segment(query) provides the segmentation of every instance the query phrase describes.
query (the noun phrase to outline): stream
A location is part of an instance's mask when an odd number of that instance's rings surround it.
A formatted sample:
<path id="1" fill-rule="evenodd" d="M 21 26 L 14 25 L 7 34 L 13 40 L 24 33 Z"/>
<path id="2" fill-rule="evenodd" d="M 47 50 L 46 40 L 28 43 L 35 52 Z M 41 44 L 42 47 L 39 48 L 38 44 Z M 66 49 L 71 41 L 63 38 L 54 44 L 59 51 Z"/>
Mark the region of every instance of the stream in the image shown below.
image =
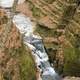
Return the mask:
<path id="1" fill-rule="evenodd" d="M 43 40 L 41 36 L 35 35 L 33 34 L 34 30 L 34 28 L 32 22 L 31 23 L 30 18 L 25 16 L 24 14 L 18 13 L 19 14 L 15 14 L 12 21 L 13 21 L 13 22 L 19 30 L 22 35 L 24 35 L 23 38 L 24 44 L 29 47 L 32 52 L 33 57 L 35 57 L 35 60 L 34 60 L 37 66 L 37 68 L 39 71 L 40 76 L 38 80 L 60 80 L 60 78 L 56 72 L 55 72 L 54 68 L 50 65 L 48 56 L 46 51 L 44 47 Z M 0 7 L 2 7 L 8 10 L 6 10 L 8 15 L 8 16 L 12 13 L 9 12 L 9 8 L 11 8 L 13 4 L 14 0 L 0 0 Z M 21 1 L 23 0 L 19 0 L 18 4 L 23 2 L 26 0 Z"/>
<path id="2" fill-rule="evenodd" d="M 35 62 L 37 66 L 37 67 L 40 71 L 40 77 L 42 77 L 38 80 L 60 80 L 60 78 L 56 72 L 55 72 L 54 68 L 50 65 L 48 56 L 46 51 L 44 47 L 43 41 L 41 37 L 42 36 L 34 35 L 33 33 L 34 31 L 33 26 L 30 20 L 30 18 L 28 18 L 23 14 L 20 13 L 20 14 L 15 15 L 13 19 L 13 22 L 19 30 L 21 34 L 23 34 L 24 35 L 23 40 L 25 45 L 29 47 L 32 52 L 32 55 L 35 56 Z"/>

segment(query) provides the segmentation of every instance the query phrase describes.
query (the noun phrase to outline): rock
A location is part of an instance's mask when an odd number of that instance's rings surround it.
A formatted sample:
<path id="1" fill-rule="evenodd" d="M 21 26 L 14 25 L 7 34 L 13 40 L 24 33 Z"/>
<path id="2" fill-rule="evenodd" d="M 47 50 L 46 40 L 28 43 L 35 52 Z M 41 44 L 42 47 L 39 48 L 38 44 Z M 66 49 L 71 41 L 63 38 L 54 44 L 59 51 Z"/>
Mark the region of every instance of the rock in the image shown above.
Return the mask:
<path id="1" fill-rule="evenodd" d="M 80 78 L 78 77 L 66 77 L 62 80 L 80 80 Z"/>

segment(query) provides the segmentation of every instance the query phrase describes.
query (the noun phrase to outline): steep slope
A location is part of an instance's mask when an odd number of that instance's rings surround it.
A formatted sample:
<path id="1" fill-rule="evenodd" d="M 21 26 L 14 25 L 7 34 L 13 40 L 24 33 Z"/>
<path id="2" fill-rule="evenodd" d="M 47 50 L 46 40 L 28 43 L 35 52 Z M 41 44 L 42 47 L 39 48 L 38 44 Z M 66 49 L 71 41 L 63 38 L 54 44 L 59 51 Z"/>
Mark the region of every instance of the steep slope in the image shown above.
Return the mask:
<path id="1" fill-rule="evenodd" d="M 8 17 L 7 17 L 5 12 L 3 11 L 5 10 L 0 9 L 0 80 L 36 80 L 36 71 L 35 64 L 32 57 L 30 50 L 22 43 L 22 37 L 19 32 L 17 28 L 16 28 L 14 24 L 11 26 L 11 29 L 8 28 L 8 26 L 6 26 L 8 21 Z M 8 29 L 10 31 L 7 31 L 7 27 Z"/>
<path id="2" fill-rule="evenodd" d="M 61 74 L 66 75 L 76 76 L 80 76 L 80 44 L 80 4 L 79 6 L 80 2 L 79 0 L 26 0 L 26 2 L 21 5 L 20 4 L 17 8 L 17 11 L 19 11 L 30 17 L 32 21 L 36 24 L 36 28 L 35 33 L 39 33 L 43 38 L 44 43 L 50 59 L 50 61 L 58 72 Z M 21 46 L 24 45 L 20 43 L 23 41 L 18 41 L 18 44 L 13 44 L 16 43 L 16 39 L 12 37 L 10 37 L 8 41 L 6 43 L 6 48 L 7 46 L 10 47 L 12 50 L 14 46 L 20 46 L 18 47 L 20 48 L 16 47 L 21 50 L 20 52 L 21 52 L 23 48 L 25 46 Z M 1 16 L 0 18 L 0 27 L 1 25 L 1 24 L 6 22 L 7 18 L 4 20 Z M 1 26 L 0 30 L 2 29 L 4 31 L 0 31 L 0 32 L 1 36 L 2 34 L 1 32 L 5 31 L 4 30 Z M 24 72 L 26 70 L 22 70 L 25 76 L 26 75 L 28 74 Z M 31 64 L 30 65 L 34 64 L 30 57 Z M 4 37 L 2 37 L 1 40 L 2 42 L 4 39 Z M 26 60 L 22 60 L 20 61 L 24 61 L 20 63 L 22 63 Z M 12 40 L 13 43 L 9 44 Z M 13 33 L 14 31 L 16 29 L 13 29 Z M 1 73 L 0 75 L 3 77 L 3 76 Z M 12 36 L 12 33 L 8 34 L 10 35 L 11 34 Z M 25 59 L 24 58 L 20 58 L 23 59 Z M 30 69 L 32 68 L 33 70 L 32 66 Z M 31 78 L 30 76 L 29 80 Z M 15 36 L 15 34 L 13 35 Z M 1 43 L 0 45 L 2 45 Z M 24 55 L 22 56 L 24 57 Z M 23 80 L 25 80 L 24 78 Z M 1 21 L 2 20 L 4 21 Z"/>
<path id="3" fill-rule="evenodd" d="M 54 63 L 55 68 L 57 69 L 59 73 L 64 73 L 64 75 L 72 75 L 79 76 L 80 74 L 80 53 L 79 55 L 80 51 L 80 6 L 80 2 L 76 0 L 26 0 L 26 2 L 27 3 L 23 4 L 27 10 L 23 10 L 20 8 L 18 8 L 18 11 L 22 11 L 21 12 L 26 14 L 27 16 L 31 17 L 32 21 L 37 24 L 36 27 L 36 31 L 34 32 L 38 32 L 43 38 L 44 43 L 47 50 L 50 58 L 50 61 L 53 65 Z"/>

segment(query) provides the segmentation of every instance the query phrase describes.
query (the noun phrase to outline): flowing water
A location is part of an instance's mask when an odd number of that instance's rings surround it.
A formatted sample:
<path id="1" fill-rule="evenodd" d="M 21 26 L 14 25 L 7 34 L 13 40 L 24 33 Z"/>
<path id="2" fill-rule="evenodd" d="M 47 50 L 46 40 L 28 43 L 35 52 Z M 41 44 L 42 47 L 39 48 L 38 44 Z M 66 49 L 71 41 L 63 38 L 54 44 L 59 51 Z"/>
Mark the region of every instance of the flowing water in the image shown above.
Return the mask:
<path id="1" fill-rule="evenodd" d="M 40 68 L 40 73 L 41 75 L 40 76 L 42 80 L 60 80 L 60 78 L 56 72 L 55 71 L 53 67 L 51 67 L 51 66 L 48 60 L 49 60 L 48 56 L 45 50 L 41 36 L 34 35 L 33 32 L 34 31 L 33 28 L 32 24 L 29 18 L 26 18 L 26 16 L 22 14 L 17 14 L 19 15 L 15 15 L 13 21 L 16 26 L 20 31 L 23 35 L 24 34 L 23 40 L 25 45 L 26 44 L 31 50 L 32 51 L 32 55 L 36 56 L 35 57 L 35 61 L 37 62 L 35 62 L 38 68 L 39 70 Z"/>
<path id="2" fill-rule="evenodd" d="M 13 22 L 19 30 L 20 32 L 20 33 L 24 35 L 23 40 L 25 45 L 26 45 L 31 49 L 33 57 L 34 55 L 35 57 L 35 62 L 37 66 L 37 67 L 40 71 L 39 74 L 40 72 L 40 76 L 39 80 L 60 80 L 59 76 L 58 75 L 55 71 L 53 67 L 51 67 L 51 66 L 48 60 L 49 60 L 48 56 L 45 50 L 41 36 L 35 35 L 33 34 L 34 30 L 33 26 L 29 18 L 27 17 L 23 14 L 19 13 L 19 14 L 14 15 L 13 20 Z M 9 9 L 13 6 L 14 0 L 0 0 L 0 7 L 2 7 L 6 9 L 5 11 L 6 11 L 8 16 L 12 15 L 11 14 L 10 10 Z M 26 0 L 18 0 L 18 4 L 20 4 L 24 2 Z"/>

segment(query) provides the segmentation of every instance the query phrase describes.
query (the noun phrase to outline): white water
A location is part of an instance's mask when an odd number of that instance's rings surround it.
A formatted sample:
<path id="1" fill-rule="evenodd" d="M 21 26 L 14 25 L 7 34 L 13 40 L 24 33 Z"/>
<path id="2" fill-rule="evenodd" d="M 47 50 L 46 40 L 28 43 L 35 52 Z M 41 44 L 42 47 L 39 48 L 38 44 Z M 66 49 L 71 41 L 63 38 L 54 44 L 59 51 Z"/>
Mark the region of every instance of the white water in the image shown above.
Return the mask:
<path id="1" fill-rule="evenodd" d="M 52 68 L 48 60 L 49 60 L 49 59 L 44 47 L 41 36 L 35 35 L 33 33 L 34 29 L 32 24 L 29 18 L 25 16 L 26 15 L 19 13 L 21 14 L 14 15 L 13 20 L 13 22 L 19 30 L 21 34 L 23 34 L 24 35 L 23 40 L 25 45 L 26 45 L 31 49 L 33 57 L 34 55 L 35 57 L 35 62 L 37 66 L 37 67 L 40 71 L 40 75 L 39 80 L 60 80 L 60 79 L 58 75 L 55 71 L 54 68 Z M 14 0 L 0 0 L 0 7 L 7 8 L 8 8 L 12 7 Z M 26 0 L 19 0 L 18 4 L 21 3 L 22 3 Z M 11 14 L 9 11 L 8 12 Z"/>
<path id="2" fill-rule="evenodd" d="M 33 57 L 34 55 L 35 57 L 35 62 L 38 68 L 39 70 L 40 68 L 40 72 L 41 76 L 40 76 L 42 80 L 59 80 L 59 76 L 58 75 L 55 71 L 54 68 L 52 68 L 48 60 L 48 56 L 46 52 L 43 44 L 42 39 L 41 37 L 33 34 L 33 30 L 34 32 L 32 24 L 29 18 L 28 19 L 25 15 L 21 14 L 19 14 L 14 16 L 13 21 L 17 28 L 19 29 L 20 33 L 24 34 L 23 41 L 24 39 L 24 44 L 25 44 L 31 49 Z"/>
<path id="3" fill-rule="evenodd" d="M 29 18 L 28 16 L 28 18 L 23 14 L 19 14 L 15 15 L 13 19 L 13 23 L 17 25 L 15 26 L 20 30 L 21 34 L 26 34 L 24 35 L 28 36 L 33 33 L 33 29 L 32 24 Z"/>
<path id="4" fill-rule="evenodd" d="M 7 8 L 9 8 L 13 6 L 14 0 L 0 0 L 0 7 Z M 20 4 L 24 2 L 26 0 L 18 0 L 18 4 Z"/>

